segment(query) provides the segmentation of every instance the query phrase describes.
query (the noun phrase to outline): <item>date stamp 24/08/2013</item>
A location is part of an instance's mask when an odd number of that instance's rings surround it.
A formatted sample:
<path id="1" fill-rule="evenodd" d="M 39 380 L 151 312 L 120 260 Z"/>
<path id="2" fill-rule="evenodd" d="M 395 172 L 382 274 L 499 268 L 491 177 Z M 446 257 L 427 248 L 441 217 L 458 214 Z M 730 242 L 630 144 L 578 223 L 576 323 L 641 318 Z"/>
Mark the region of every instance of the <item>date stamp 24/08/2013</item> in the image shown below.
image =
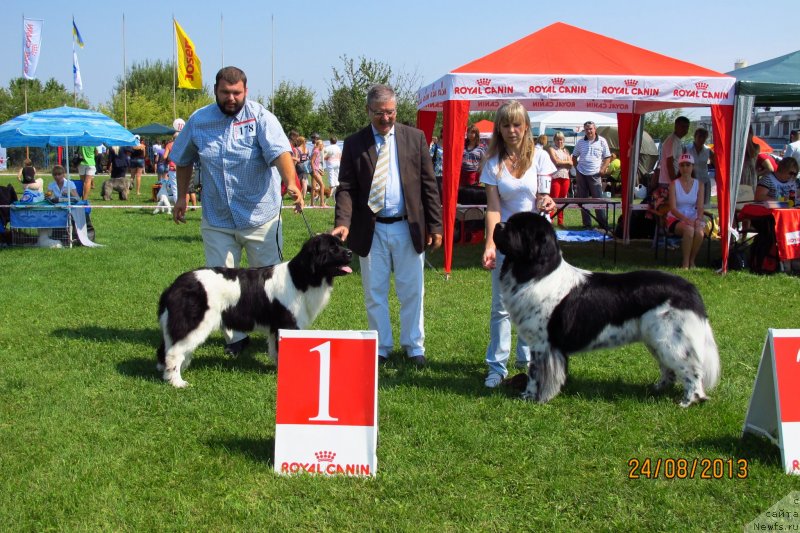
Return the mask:
<path id="1" fill-rule="evenodd" d="M 706 480 L 723 479 L 746 479 L 749 474 L 749 465 L 747 459 L 699 458 L 632 458 L 628 462 L 628 479 L 702 479 Z"/>

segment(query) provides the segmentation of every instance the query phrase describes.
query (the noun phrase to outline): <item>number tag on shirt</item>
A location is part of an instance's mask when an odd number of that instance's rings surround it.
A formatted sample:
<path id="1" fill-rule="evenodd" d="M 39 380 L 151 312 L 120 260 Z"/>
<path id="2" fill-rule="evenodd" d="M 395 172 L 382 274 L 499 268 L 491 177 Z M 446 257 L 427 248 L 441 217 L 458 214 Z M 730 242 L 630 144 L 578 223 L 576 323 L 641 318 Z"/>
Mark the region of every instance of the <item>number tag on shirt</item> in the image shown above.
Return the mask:
<path id="1" fill-rule="evenodd" d="M 256 119 L 254 118 L 253 118 L 239 122 L 235 122 L 233 125 L 234 129 L 234 138 L 237 140 L 244 140 L 254 138 L 256 135 Z"/>

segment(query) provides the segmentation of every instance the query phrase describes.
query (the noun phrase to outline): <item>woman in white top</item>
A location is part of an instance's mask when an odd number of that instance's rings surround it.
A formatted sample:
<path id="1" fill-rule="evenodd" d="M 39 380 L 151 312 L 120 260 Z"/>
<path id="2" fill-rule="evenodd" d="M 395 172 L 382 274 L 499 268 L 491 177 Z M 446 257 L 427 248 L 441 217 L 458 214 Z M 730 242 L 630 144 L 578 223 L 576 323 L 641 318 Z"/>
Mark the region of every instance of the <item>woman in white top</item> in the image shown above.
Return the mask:
<path id="1" fill-rule="evenodd" d="M 511 349 L 511 322 L 501 298 L 499 275 L 503 257 L 496 249 L 493 239 L 494 228 L 498 222 L 504 222 L 514 213 L 523 211 L 552 212 L 555 208 L 555 203 L 549 195 L 550 176 L 557 171 L 548 154 L 543 149 L 535 149 L 530 126 L 530 119 L 524 107 L 518 101 L 510 101 L 500 107 L 496 113 L 492 138 L 483 162 L 480 181 L 485 185 L 487 196 L 486 229 L 486 242 L 482 262 L 485 269 L 492 270 L 492 301 L 490 323 L 490 341 L 486 351 L 486 360 L 489 370 L 485 383 L 487 387 L 493 388 L 498 386 L 507 374 L 506 363 Z M 530 358 L 529 348 L 522 340 L 517 339 L 516 368 L 526 368 Z"/>
<path id="2" fill-rule="evenodd" d="M 679 160 L 679 177 L 669 184 L 669 203 L 670 209 L 666 219 L 669 230 L 682 238 L 682 267 L 686 269 L 694 267 L 696 258 L 704 238 L 705 222 L 703 216 L 704 184 L 692 177 L 694 158 L 689 154 L 682 154 Z"/>

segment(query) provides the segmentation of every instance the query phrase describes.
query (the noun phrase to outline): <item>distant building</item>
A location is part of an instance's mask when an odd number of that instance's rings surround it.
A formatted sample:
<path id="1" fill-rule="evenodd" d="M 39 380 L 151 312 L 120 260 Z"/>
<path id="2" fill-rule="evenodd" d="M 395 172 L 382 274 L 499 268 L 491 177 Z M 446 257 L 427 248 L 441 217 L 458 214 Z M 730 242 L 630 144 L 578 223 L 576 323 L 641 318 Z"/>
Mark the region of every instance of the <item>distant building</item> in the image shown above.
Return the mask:
<path id="1" fill-rule="evenodd" d="M 788 142 L 790 130 L 800 129 L 800 109 L 780 108 L 773 110 L 763 110 L 768 108 L 762 108 L 756 107 L 751 122 L 754 133 L 773 147 L 773 151 L 776 155 L 780 155 Z M 710 116 L 702 116 L 692 128 L 702 126 L 709 130 L 714 136 Z M 710 138 L 708 142 L 713 142 Z"/>

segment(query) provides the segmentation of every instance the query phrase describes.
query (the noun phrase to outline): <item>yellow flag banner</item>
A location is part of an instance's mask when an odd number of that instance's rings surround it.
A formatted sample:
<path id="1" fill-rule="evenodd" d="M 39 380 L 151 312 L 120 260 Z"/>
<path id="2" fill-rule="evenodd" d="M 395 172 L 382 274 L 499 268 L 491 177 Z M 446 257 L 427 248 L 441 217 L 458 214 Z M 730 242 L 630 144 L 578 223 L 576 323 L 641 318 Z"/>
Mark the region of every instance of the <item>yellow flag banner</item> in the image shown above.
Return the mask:
<path id="1" fill-rule="evenodd" d="M 176 32 L 177 42 L 177 75 L 179 88 L 194 89 L 202 89 L 202 84 L 201 63 L 195 52 L 195 46 L 175 19 L 173 19 Z"/>

